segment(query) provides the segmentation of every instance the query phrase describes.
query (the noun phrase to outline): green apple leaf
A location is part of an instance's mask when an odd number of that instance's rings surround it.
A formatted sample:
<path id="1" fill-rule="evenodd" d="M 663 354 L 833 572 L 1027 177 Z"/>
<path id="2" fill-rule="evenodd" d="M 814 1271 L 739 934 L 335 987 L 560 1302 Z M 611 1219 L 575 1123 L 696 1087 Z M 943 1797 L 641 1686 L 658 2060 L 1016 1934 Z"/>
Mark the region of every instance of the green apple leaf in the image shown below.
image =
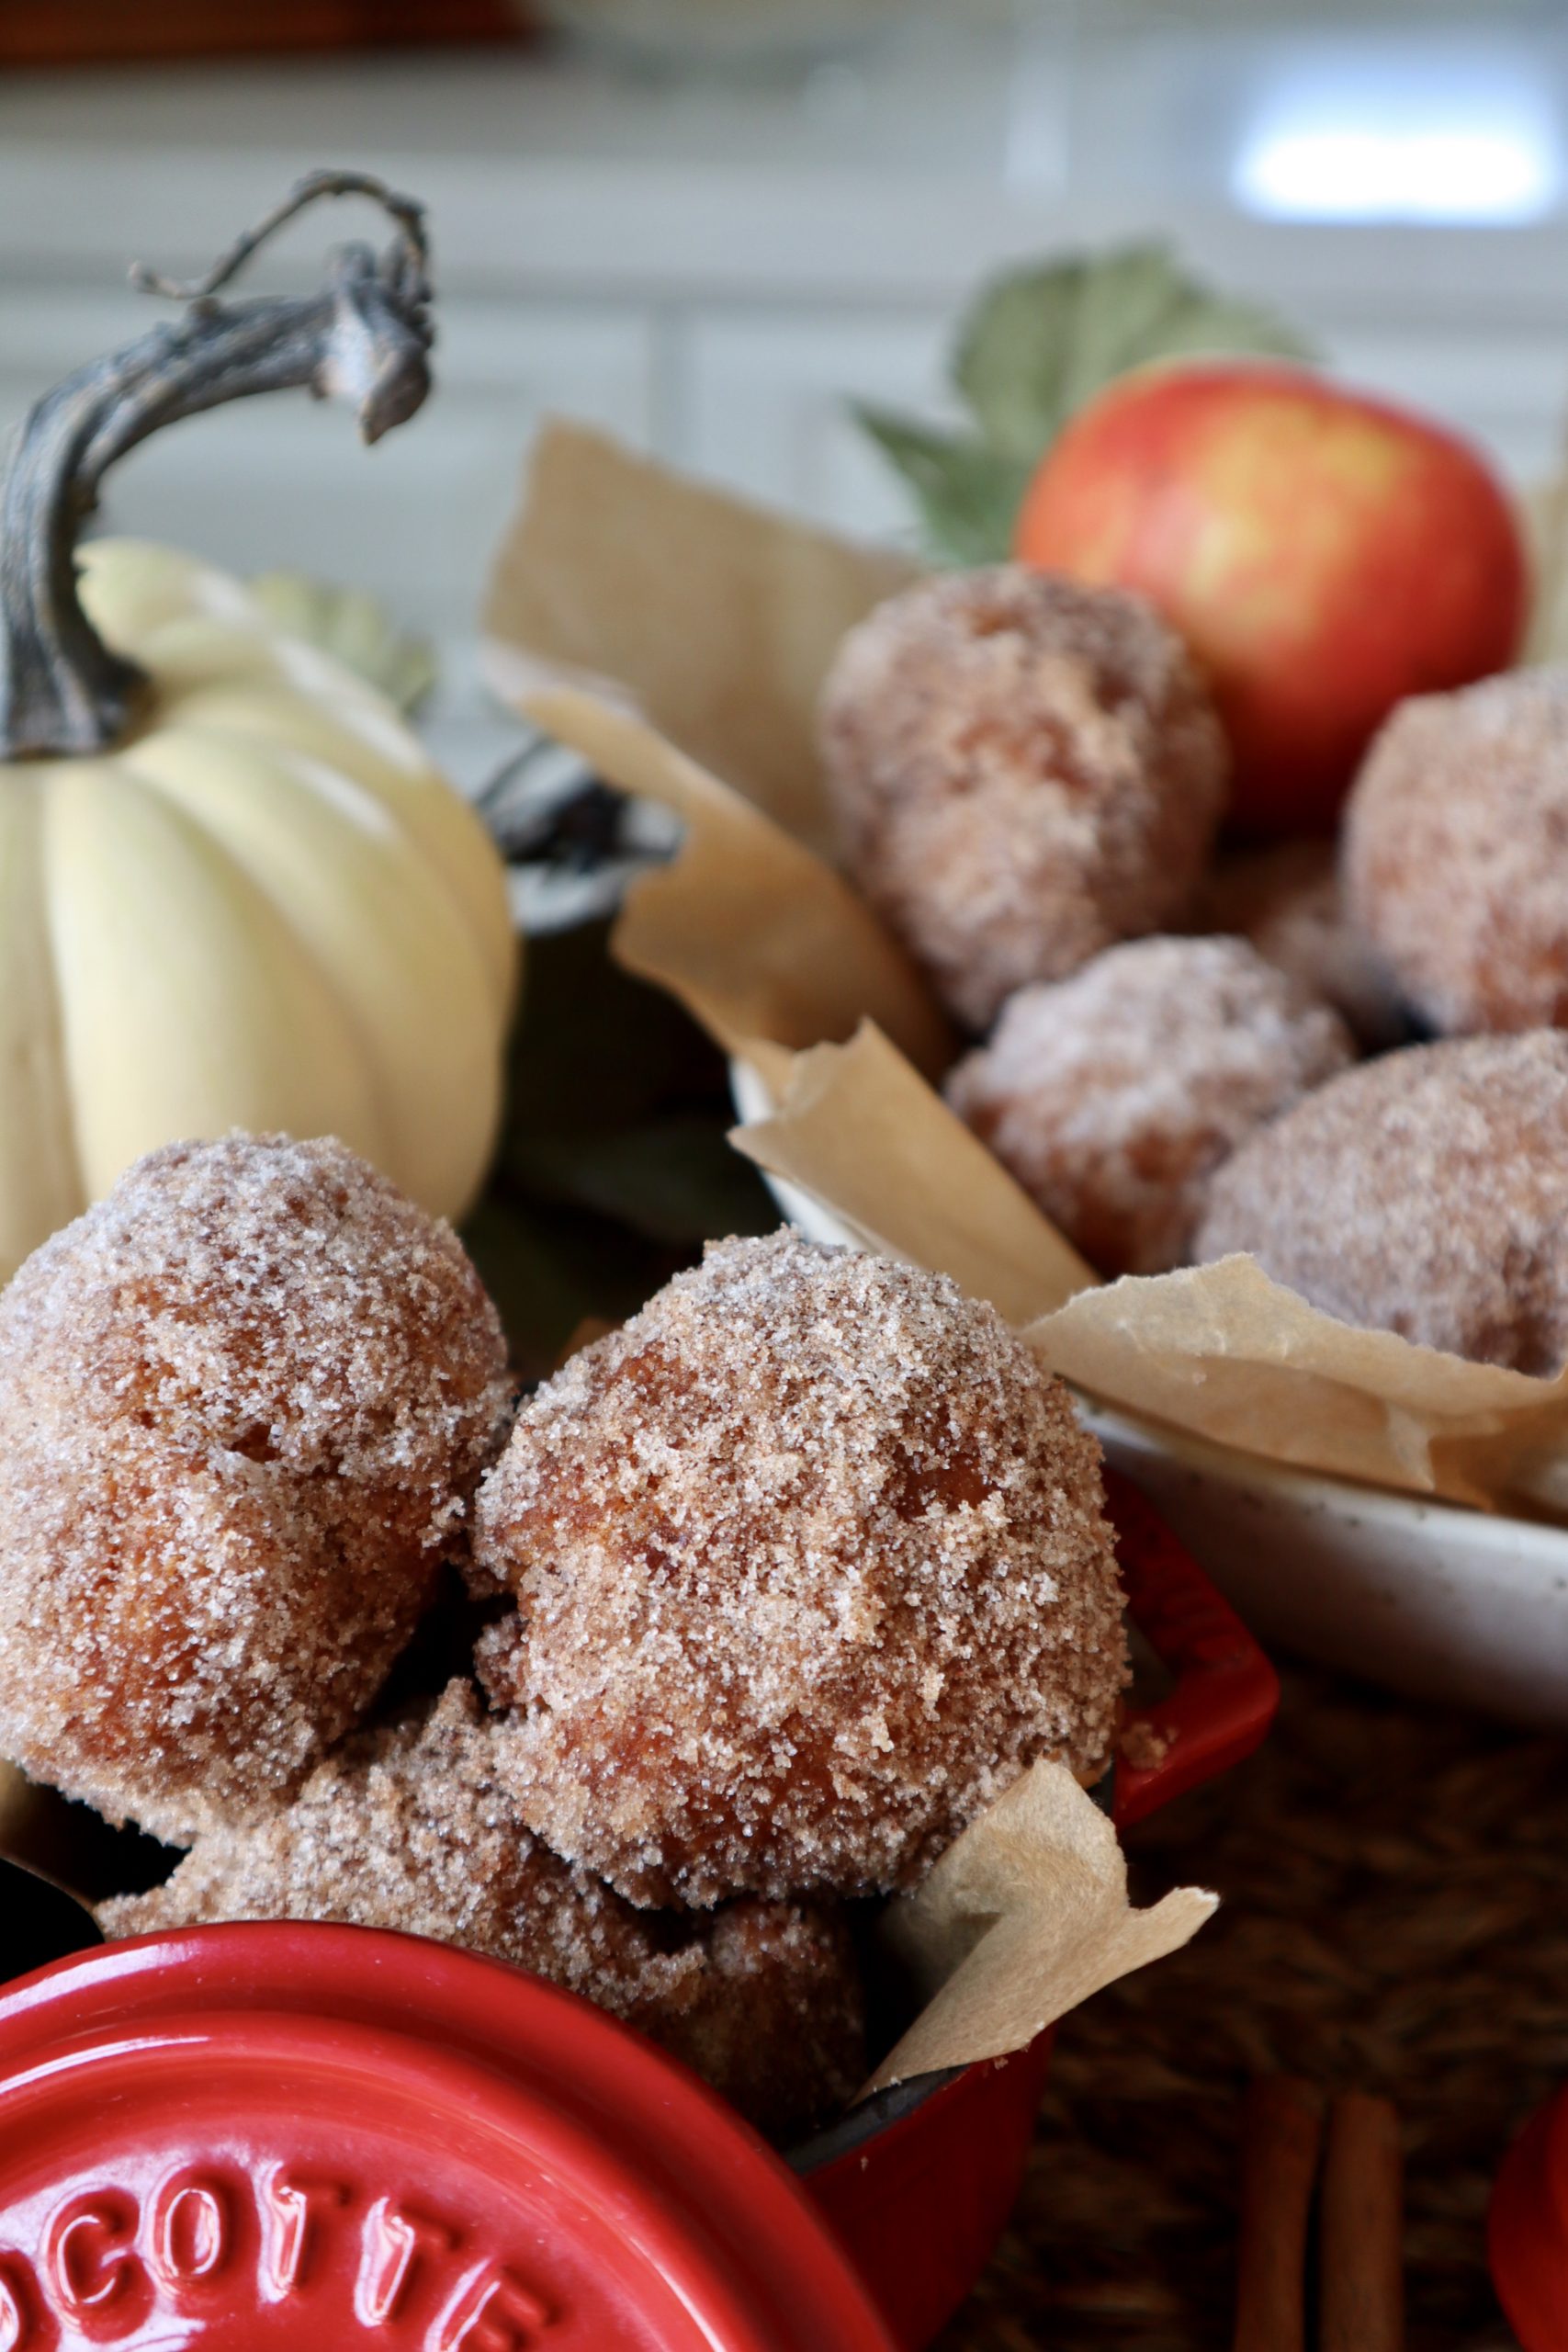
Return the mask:
<path id="1" fill-rule="evenodd" d="M 1265 305 L 1215 296 L 1182 270 L 1166 247 L 1149 244 L 1125 247 L 1100 256 L 1080 256 L 1007 274 L 985 289 L 960 330 L 953 373 L 990 447 L 1031 467 L 1074 413 L 1120 374 L 1157 359 L 1206 353 L 1310 358 L 1310 345 Z"/>
<path id="2" fill-rule="evenodd" d="M 863 404 L 855 411 L 861 424 L 915 492 L 929 552 L 938 560 L 962 565 L 984 564 L 1007 554 L 1013 517 L 1032 470 L 975 435 L 931 428 Z"/>
<path id="3" fill-rule="evenodd" d="M 969 565 L 1004 560 L 1010 551 L 1014 516 L 1033 469 L 1068 419 L 1108 383 L 1131 368 L 1161 359 L 1212 353 L 1310 359 L 1312 346 L 1267 305 L 1216 295 L 1183 271 L 1166 247 L 1149 243 L 1095 255 L 1077 255 L 1006 273 L 987 285 L 961 325 L 953 364 L 953 383 L 975 416 L 974 431 L 938 428 L 863 404 L 857 419 L 914 492 L 928 548 L 936 560 Z"/>

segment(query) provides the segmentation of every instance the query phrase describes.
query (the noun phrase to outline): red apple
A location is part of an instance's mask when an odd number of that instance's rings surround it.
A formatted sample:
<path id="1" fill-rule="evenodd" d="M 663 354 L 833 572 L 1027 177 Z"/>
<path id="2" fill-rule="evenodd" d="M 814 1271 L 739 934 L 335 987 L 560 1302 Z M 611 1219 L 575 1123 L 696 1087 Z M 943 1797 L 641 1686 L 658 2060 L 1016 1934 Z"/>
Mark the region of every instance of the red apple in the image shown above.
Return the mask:
<path id="1" fill-rule="evenodd" d="M 1077 413 L 1043 458 L 1016 523 L 1015 553 L 1037 567 L 1141 591 L 1170 619 L 1207 668 L 1235 752 L 1234 821 L 1255 836 L 1329 830 L 1368 740 L 1398 700 L 1416 693 L 1456 687 L 1507 665 L 1517 652 L 1528 604 L 1528 561 L 1510 500 L 1484 459 L 1455 435 L 1388 402 L 1349 392 L 1307 370 L 1283 365 L 1219 362 L 1157 366 L 1120 379 Z"/>

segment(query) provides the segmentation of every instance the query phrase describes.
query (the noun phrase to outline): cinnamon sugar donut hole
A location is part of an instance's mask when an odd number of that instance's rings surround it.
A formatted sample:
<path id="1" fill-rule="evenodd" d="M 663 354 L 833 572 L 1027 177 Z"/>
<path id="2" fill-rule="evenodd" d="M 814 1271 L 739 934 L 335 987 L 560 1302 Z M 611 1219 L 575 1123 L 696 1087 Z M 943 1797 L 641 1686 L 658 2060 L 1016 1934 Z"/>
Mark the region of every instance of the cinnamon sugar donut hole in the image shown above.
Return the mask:
<path id="1" fill-rule="evenodd" d="M 205 1836 L 157 1890 L 101 1905 L 98 1919 L 111 1938 L 223 1920 L 276 1918 L 341 1922 L 417 1933 L 509 1962 L 587 1997 L 673 2051 L 762 2128 L 781 2136 L 810 2127 L 846 2102 L 865 2073 L 863 1996 L 846 1927 L 821 1906 L 748 1901 L 702 1917 L 667 1917 L 637 1911 L 598 1881 L 561 1861 L 526 1830 L 496 1772 L 496 1734 L 469 1685 L 460 1681 L 406 1721 L 355 1736 L 315 1769 L 298 1797 L 231 1831 Z"/>
<path id="2" fill-rule="evenodd" d="M 886 601 L 846 637 L 823 692 L 820 741 L 852 873 L 924 968 L 946 1007 L 969 1031 L 984 1032 L 1009 994 L 1030 982 L 1059 978 L 1115 941 L 1171 926 L 1201 876 L 1224 798 L 1228 757 L 1221 726 L 1183 643 L 1141 598 L 1014 564 L 931 578 Z"/>
<path id="3" fill-rule="evenodd" d="M 1155 937 L 1108 949 L 1065 980 L 1023 989 L 1008 1001 L 990 1042 L 960 1061 L 947 1081 L 948 1100 L 1092 1265 L 1108 1275 L 1157 1273 L 1188 1262 L 1213 1172 L 1251 1132 L 1355 1058 L 1345 1024 L 1238 938 Z"/>
<path id="4" fill-rule="evenodd" d="M 1350 794 L 1345 815 L 1344 865 L 1351 910 L 1387 961 L 1404 994 L 1431 1027 L 1447 1035 L 1568 1025 L 1568 666 L 1511 672 L 1454 693 L 1414 698 L 1400 705 L 1374 741 Z"/>
<path id="5" fill-rule="evenodd" d="M 864 1989 L 842 1911 L 829 1904 L 743 1897 L 711 1912 L 683 1915 L 689 1940 L 663 1955 L 663 1973 L 620 2013 L 682 2060 L 775 2142 L 784 2143 L 829 2121 L 848 2105 L 867 2075 Z M 645 1937 L 650 1934 L 650 1914 L 631 1911 Z M 671 1925 L 671 1914 L 652 1915 L 651 1928 Z"/>
<path id="6" fill-rule="evenodd" d="M 909 1884 L 979 1810 L 1040 1755 L 1090 1769 L 1107 1755 L 1125 1658 L 1119 1589 L 1094 1441 L 1080 1428 L 1065 1388 L 1043 1373 L 991 1307 L 969 1300 L 945 1277 L 780 1234 L 714 1246 L 622 1329 L 577 1354 L 526 1406 L 476 1506 L 477 1560 L 519 1603 L 480 1643 L 479 1668 L 493 1700 L 512 1712 L 502 1755 L 524 1816 L 558 1851 L 602 1874 L 633 1902 L 706 1905 L 737 1893 L 872 1892 Z"/>
<path id="7" fill-rule="evenodd" d="M 502 1439 L 509 1399 L 504 1342 L 495 1313 L 457 1238 L 340 1143 L 238 1136 L 157 1150 L 126 1173 L 104 1201 L 38 1250 L 0 1298 L 0 1749 L 39 1779 L 176 1842 L 300 1780 L 317 1756 L 361 1717 L 421 1614 L 441 1556 L 460 1543 L 470 1490 Z"/>
<path id="8" fill-rule="evenodd" d="M 1534 1374 L 1554 1374 L 1568 1358 L 1568 1035 L 1546 1029 L 1509 1037 L 1482 1037 L 1404 1048 L 1336 1078 L 1242 1148 L 1215 1178 L 1196 1249 L 1201 1261 L 1249 1250 L 1270 1276 L 1343 1321 L 1389 1329 L 1425 1345 Z"/>

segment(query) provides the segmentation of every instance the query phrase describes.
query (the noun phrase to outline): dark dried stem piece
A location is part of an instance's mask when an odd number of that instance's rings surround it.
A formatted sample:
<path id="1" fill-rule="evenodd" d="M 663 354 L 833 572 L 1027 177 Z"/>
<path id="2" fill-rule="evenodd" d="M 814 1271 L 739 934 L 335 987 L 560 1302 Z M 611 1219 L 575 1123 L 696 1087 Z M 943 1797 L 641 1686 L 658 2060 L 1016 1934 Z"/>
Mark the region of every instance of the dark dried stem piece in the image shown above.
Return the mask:
<path id="1" fill-rule="evenodd" d="M 352 404 L 367 444 L 416 412 L 428 390 L 429 297 L 422 208 L 363 175 L 325 171 L 311 175 L 189 288 L 138 271 L 137 283 L 191 304 L 182 320 L 156 327 L 119 352 L 78 369 L 38 401 L 22 423 L 0 491 L 0 757 L 91 753 L 113 744 L 125 729 L 145 681 L 137 667 L 103 645 L 78 601 L 74 547 L 108 466 L 164 425 L 239 398 L 296 387 Z M 391 216 L 397 232 L 380 257 L 363 244 L 345 245 L 330 257 L 324 288 L 310 296 L 224 304 L 212 298 L 268 236 L 310 203 L 337 195 L 367 195 Z"/>
<path id="2" fill-rule="evenodd" d="M 307 175 L 259 221 L 243 232 L 198 280 L 176 281 L 137 262 L 130 271 L 130 283 L 138 289 L 188 303 L 207 300 L 241 272 L 254 252 L 297 215 L 321 198 L 358 195 L 378 203 L 398 226 L 422 273 L 428 257 L 423 207 L 413 199 L 394 193 L 377 178 L 358 173 L 323 169 Z"/>

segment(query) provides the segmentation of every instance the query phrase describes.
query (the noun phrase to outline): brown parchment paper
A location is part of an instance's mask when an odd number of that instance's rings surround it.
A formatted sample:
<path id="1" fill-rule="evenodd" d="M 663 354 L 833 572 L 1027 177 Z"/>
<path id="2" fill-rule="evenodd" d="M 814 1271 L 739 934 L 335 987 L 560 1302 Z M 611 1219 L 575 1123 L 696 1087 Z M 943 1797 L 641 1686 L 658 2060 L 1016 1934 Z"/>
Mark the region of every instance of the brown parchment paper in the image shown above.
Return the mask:
<path id="1" fill-rule="evenodd" d="M 784 1105 L 775 1116 L 750 1120 L 732 1135 L 737 1148 L 773 1175 L 806 1193 L 869 1248 L 952 1275 L 970 1295 L 987 1299 L 1016 1327 L 1030 1323 L 1097 1282 L 1094 1272 L 1037 1208 L 980 1140 L 956 1116 L 869 1020 L 844 1046 L 823 1046 L 798 1056 L 759 1056 L 753 1066 Z"/>
<path id="2" fill-rule="evenodd" d="M 1001 1307 L 1051 1366 L 1102 1402 L 1275 1462 L 1476 1506 L 1568 1512 L 1568 1376 L 1548 1383 L 1337 1323 L 1265 1278 L 1250 1260 L 1103 1285 L 924 1081 L 939 1076 L 953 1046 L 918 977 L 818 850 L 831 833 L 811 735 L 817 694 L 841 630 L 909 571 L 698 487 L 570 428 L 547 434 L 489 600 L 491 674 L 537 718 L 624 784 L 681 810 L 690 826 L 684 852 L 634 892 L 615 945 L 621 957 L 683 999 L 727 1047 L 764 1079 L 775 1108 L 738 1133 L 739 1147 L 873 1245 L 943 1270 Z M 541 683 L 560 662 L 615 680 L 646 714 L 636 741 L 611 738 L 615 702 Z M 1536 518 L 1543 576 L 1554 581 L 1568 506 L 1558 493 Z M 706 772 L 681 756 L 701 747 Z"/>
<path id="3" fill-rule="evenodd" d="M 644 718 L 592 694 L 569 685 L 536 683 L 524 690 L 519 705 L 544 731 L 579 750 L 606 781 L 660 802 L 682 819 L 684 836 L 675 861 L 638 876 L 628 891 L 615 936 L 615 956 L 629 968 L 667 987 L 729 1052 L 749 1057 L 764 1046 L 788 1050 L 852 1033 L 863 1009 L 920 1068 L 938 1072 L 952 1056 L 952 1038 L 907 956 L 837 872 L 766 815 L 666 741 Z"/>
<path id="4" fill-rule="evenodd" d="M 1050 1367 L 1098 1400 L 1266 1458 L 1398 1489 L 1488 1508 L 1568 1509 L 1568 1374 L 1548 1382 L 1417 1347 L 1391 1333 L 1348 1328 L 1269 1280 L 1251 1258 L 1101 1285 L 933 1091 L 869 1026 L 846 1047 L 825 1046 L 773 1063 L 767 1073 L 779 1110 L 736 1131 L 741 1151 L 889 1253 L 952 1274 L 970 1294 L 991 1299 Z"/>
<path id="5" fill-rule="evenodd" d="M 887 1906 L 882 1929 L 927 1996 L 927 2006 L 866 2086 L 868 2093 L 920 2074 L 1010 2053 L 1106 1985 L 1185 1945 L 1217 1908 L 1217 1896 L 1193 1888 L 1175 1889 L 1148 1909 L 1134 1909 L 1128 1901 L 1125 1865 L 1112 1824 L 1063 1766 L 1039 1762 L 1012 1785 L 942 1857 L 918 1890 Z"/>
<path id="6" fill-rule="evenodd" d="M 1533 601 L 1523 658 L 1529 664 L 1568 661 L 1568 471 L 1561 471 L 1530 490 L 1523 501 L 1522 514 L 1530 551 L 1533 577 Z"/>
<path id="7" fill-rule="evenodd" d="M 557 421 L 536 440 L 520 509 L 493 570 L 482 627 L 502 667 L 520 655 L 588 680 L 608 680 L 631 695 L 658 729 L 809 846 L 830 852 L 832 833 L 818 782 L 814 741 L 817 689 L 842 635 L 867 610 L 916 575 L 917 566 L 885 550 L 859 548 L 688 481 L 589 430 Z"/>

